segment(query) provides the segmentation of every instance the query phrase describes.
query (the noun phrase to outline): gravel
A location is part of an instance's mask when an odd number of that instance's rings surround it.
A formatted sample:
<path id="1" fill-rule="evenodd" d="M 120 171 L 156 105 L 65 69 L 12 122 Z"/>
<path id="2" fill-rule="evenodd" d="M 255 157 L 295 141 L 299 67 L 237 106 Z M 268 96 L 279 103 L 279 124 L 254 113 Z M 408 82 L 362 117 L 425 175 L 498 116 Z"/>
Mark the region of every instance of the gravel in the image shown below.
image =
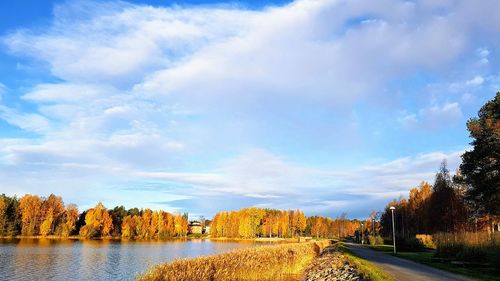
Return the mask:
<path id="1" fill-rule="evenodd" d="M 334 280 L 343 281 L 363 281 L 365 280 L 348 261 L 346 257 L 341 253 L 337 251 L 335 247 L 331 246 L 332 247 L 325 248 L 320 256 L 313 261 L 310 266 L 306 269 L 304 277 L 300 280 L 305 281 L 336 281 Z"/>

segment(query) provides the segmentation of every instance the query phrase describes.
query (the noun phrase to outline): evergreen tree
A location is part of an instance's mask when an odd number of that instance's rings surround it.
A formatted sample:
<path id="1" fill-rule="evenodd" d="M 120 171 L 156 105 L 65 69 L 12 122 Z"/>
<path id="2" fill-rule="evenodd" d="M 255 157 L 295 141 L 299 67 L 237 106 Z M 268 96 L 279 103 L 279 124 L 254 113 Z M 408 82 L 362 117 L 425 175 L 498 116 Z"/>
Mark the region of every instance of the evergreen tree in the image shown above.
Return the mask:
<path id="1" fill-rule="evenodd" d="M 471 143 L 473 149 L 464 153 L 462 156 L 463 161 L 460 168 L 464 180 L 470 187 L 468 191 L 468 195 L 479 213 L 488 216 L 500 216 L 500 114 L 500 92 L 498 92 L 493 100 L 489 101 L 479 110 L 477 118 L 470 119 L 467 123 L 467 127 L 473 140 Z"/>

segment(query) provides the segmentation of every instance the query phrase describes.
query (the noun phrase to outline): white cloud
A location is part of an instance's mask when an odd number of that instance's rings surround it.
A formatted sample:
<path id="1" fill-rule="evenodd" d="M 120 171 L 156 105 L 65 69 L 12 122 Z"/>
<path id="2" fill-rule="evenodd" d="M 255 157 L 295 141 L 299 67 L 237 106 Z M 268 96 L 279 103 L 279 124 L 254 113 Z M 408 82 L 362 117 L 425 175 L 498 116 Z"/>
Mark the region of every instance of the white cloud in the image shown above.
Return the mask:
<path id="1" fill-rule="evenodd" d="M 461 118 L 462 114 L 459 104 L 456 102 L 451 103 L 446 103 L 441 106 L 436 105 L 431 107 L 422 109 L 419 114 L 425 118 L 429 124 L 440 122 L 444 123 Z"/>
<path id="2" fill-rule="evenodd" d="M 142 173 L 141 176 L 191 184 L 197 188 L 197 192 L 210 195 L 227 193 L 250 197 L 267 199 L 278 198 L 289 198 L 289 203 L 281 203 L 291 208 L 297 203 L 302 206 L 305 201 L 320 197 L 326 200 L 333 200 L 337 196 L 354 195 L 361 195 L 373 198 L 393 199 L 395 193 L 405 197 L 409 189 L 417 185 L 422 181 L 432 181 L 441 161 L 446 159 L 452 172 L 460 164 L 460 157 L 464 150 L 455 151 L 450 153 L 436 152 L 421 154 L 414 157 L 405 157 L 388 162 L 384 162 L 344 170 L 338 169 L 333 170 L 304 167 L 295 163 L 287 161 L 261 150 L 251 150 L 239 156 L 223 163 L 217 169 L 207 173 Z"/>
<path id="3" fill-rule="evenodd" d="M 0 106 L 0 118 L 1 118 L 12 125 L 16 126 L 27 131 L 35 132 L 39 133 L 46 132 L 50 131 L 51 128 L 50 123 L 44 116 L 37 114 L 26 113 L 20 112 L 14 109 L 1 105 Z"/>
<path id="4" fill-rule="evenodd" d="M 67 83 L 65 84 L 40 84 L 23 96 L 25 100 L 38 103 L 69 103 L 88 102 L 96 98 L 113 94 L 117 92 L 112 88 L 101 85 L 71 84 Z"/>
<path id="5" fill-rule="evenodd" d="M 403 115 L 402 117 L 398 118 L 399 123 L 406 129 L 413 129 L 418 128 L 429 129 L 433 130 L 438 129 L 445 127 L 450 126 L 450 124 L 455 124 L 455 121 L 460 120 L 463 114 L 460 105 L 456 102 L 451 103 L 447 102 L 440 106 L 438 105 L 434 105 L 427 107 L 423 108 L 418 111 L 418 115 L 413 113 Z"/>
<path id="6" fill-rule="evenodd" d="M 158 201 L 169 202 L 180 200 L 205 200 L 206 196 L 213 197 L 239 196 L 241 207 L 248 205 L 241 198 L 253 198 L 264 204 L 269 201 L 273 207 L 292 208 L 299 206 L 311 214 L 315 214 L 325 212 L 340 212 L 350 208 L 349 202 L 354 203 L 356 198 L 362 197 L 365 203 L 375 201 L 379 204 L 400 196 L 407 196 L 408 190 L 425 180 L 432 183 L 435 173 L 443 159 L 447 159 L 451 172 L 458 167 L 463 150 L 448 153 L 438 152 L 429 153 L 347 169 L 323 169 L 306 167 L 261 150 L 254 149 L 219 164 L 217 168 L 203 173 L 197 172 L 149 172 L 142 169 L 126 167 L 125 165 L 86 165 L 60 162 L 52 166 L 45 161 L 36 164 L 36 173 L 31 172 L 28 178 L 23 170 L 16 170 L 16 164 L 0 173 L 0 178 L 4 178 L 6 186 L 11 184 L 12 175 L 18 176 L 16 183 L 23 192 L 33 192 L 31 182 L 39 182 L 36 188 L 44 189 L 46 185 L 55 185 L 58 193 L 70 199 L 75 198 L 68 187 L 67 179 L 72 178 L 72 186 L 80 188 L 79 196 L 107 189 L 100 186 L 111 178 L 115 186 L 124 185 L 131 180 L 147 181 L 154 180 L 166 186 L 173 184 L 187 187 L 169 191 L 156 188 L 151 190 L 137 189 L 121 189 L 119 198 L 102 194 L 101 200 L 106 201 L 110 205 L 126 203 L 128 207 L 133 205 L 132 201 L 140 197 L 143 206 L 159 208 Z M 82 179 L 102 179 L 97 187 L 82 187 L 86 184 Z M 57 177 L 51 178 L 48 182 L 42 181 L 48 171 Z M 371 208 L 382 208 L 382 205 L 372 205 Z M 7 178 L 6 173 L 12 174 Z M 137 198 L 132 199 L 131 194 Z"/>
<path id="7" fill-rule="evenodd" d="M 476 50 L 476 54 L 479 60 L 479 64 L 481 65 L 485 65 L 489 63 L 489 58 L 488 58 L 490 54 L 490 50 L 487 48 L 481 47 L 483 48 L 479 48 Z"/>
<path id="8" fill-rule="evenodd" d="M 399 123 L 405 128 L 413 128 L 418 125 L 418 120 L 416 114 L 407 114 L 403 116 L 399 118 L 398 119 Z"/>
<path id="9" fill-rule="evenodd" d="M 484 78 L 479 75 L 478 75 L 473 78 L 473 79 L 466 81 L 466 85 L 475 86 L 479 86 L 483 84 L 484 80 Z"/>
<path id="10" fill-rule="evenodd" d="M 37 133 L 37 139 L 3 139 L 0 149 L 1 181 L 9 184 L 9 190 L 21 192 L 38 188 L 37 180 L 42 182 L 48 174 L 52 175 L 47 184 L 76 185 L 82 190 L 97 191 L 90 182 L 113 185 L 138 180 L 154 180 L 187 184 L 205 194 L 228 193 L 255 199 L 272 200 L 284 195 L 296 195 L 297 199 L 310 200 L 304 190 L 328 194 L 323 206 L 340 204 L 328 190 L 334 186 L 343 193 L 387 197 L 430 175 L 435 169 L 437 160 L 427 155 L 402 158 L 394 162 L 342 171 L 315 168 L 313 164 L 296 165 L 274 153 L 269 146 L 295 151 L 320 149 L 318 143 L 329 153 L 340 145 L 373 141 L 362 137 L 364 121 L 364 114 L 351 114 L 355 105 L 368 104 L 367 111 L 394 116 L 401 110 L 397 95 L 390 86 L 415 74 L 428 72 L 436 76 L 455 68 L 463 55 L 476 53 L 475 59 L 487 60 L 500 43 L 496 41 L 500 23 L 495 13 L 499 1 L 428 1 L 414 2 L 391 0 L 366 1 L 322 0 L 300 0 L 284 6 L 253 10 L 236 7 L 175 7 L 160 8 L 116 2 L 100 3 L 83 1 L 69 2 L 55 7 L 53 23 L 43 28 L 17 30 L 1 39 L 11 54 L 30 58 L 29 68 L 46 70 L 55 78 L 24 91 L 19 101 L 8 102 L 1 98 L 0 118 L 28 132 Z M 402 113 L 399 122 L 407 128 L 429 128 L 461 119 L 462 106 L 443 97 L 423 108 Z M 458 86 L 473 88 L 487 82 L 483 72 L 474 72 L 460 77 L 478 76 Z M 219 160 L 245 148 L 265 146 L 226 160 Z M 60 188 L 63 196 L 72 192 Z M 479 40 L 488 47 L 476 46 Z"/>

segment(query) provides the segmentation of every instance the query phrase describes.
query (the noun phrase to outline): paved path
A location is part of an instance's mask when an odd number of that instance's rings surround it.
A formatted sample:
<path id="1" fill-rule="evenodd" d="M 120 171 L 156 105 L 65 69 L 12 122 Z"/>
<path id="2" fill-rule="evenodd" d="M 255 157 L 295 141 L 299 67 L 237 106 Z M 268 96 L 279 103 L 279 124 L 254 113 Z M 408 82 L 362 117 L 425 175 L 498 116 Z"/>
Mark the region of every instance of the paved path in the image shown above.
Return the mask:
<path id="1" fill-rule="evenodd" d="M 444 271 L 408 260 L 400 258 L 381 252 L 369 249 L 358 244 L 346 243 L 346 246 L 356 255 L 373 263 L 391 275 L 395 280 L 402 281 L 425 281 L 429 280 L 450 281 L 469 281 L 473 279 Z"/>

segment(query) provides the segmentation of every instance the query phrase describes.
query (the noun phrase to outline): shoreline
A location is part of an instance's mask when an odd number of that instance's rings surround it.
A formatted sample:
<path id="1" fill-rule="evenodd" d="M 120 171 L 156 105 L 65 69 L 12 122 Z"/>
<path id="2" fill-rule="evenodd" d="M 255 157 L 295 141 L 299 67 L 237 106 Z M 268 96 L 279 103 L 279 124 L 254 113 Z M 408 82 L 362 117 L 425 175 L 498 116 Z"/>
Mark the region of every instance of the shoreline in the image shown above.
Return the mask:
<path id="1" fill-rule="evenodd" d="M 79 236 L 70 236 L 66 237 L 62 236 L 56 236 L 52 235 L 48 236 L 25 236 L 19 235 L 17 236 L 0 236 L 0 239 L 35 239 L 58 240 L 85 240 L 90 241 L 94 240 L 111 241 L 162 241 L 185 240 L 204 240 L 210 238 L 202 237 L 174 237 L 166 239 L 130 239 L 118 237 L 109 236 L 109 237 L 86 238 Z"/>
<path id="2" fill-rule="evenodd" d="M 195 240 L 208 240 L 216 242 L 241 242 L 264 243 L 302 243 L 310 241 L 316 239 L 309 239 L 309 237 L 281 238 L 276 237 L 270 238 L 261 237 L 253 238 L 235 238 L 221 237 L 211 238 L 210 236 L 200 237 L 174 237 L 166 239 L 130 239 L 118 237 L 112 237 L 86 238 L 78 236 L 69 236 L 67 237 L 50 235 L 48 236 L 28 236 L 19 235 L 15 236 L 0 236 L 0 239 L 7 240 L 11 239 L 14 240 L 26 239 L 49 240 L 83 240 L 90 241 L 94 240 L 109 241 L 140 242 L 156 241 L 157 242 L 180 241 Z M 325 240 L 324 238 L 319 240 Z"/>

